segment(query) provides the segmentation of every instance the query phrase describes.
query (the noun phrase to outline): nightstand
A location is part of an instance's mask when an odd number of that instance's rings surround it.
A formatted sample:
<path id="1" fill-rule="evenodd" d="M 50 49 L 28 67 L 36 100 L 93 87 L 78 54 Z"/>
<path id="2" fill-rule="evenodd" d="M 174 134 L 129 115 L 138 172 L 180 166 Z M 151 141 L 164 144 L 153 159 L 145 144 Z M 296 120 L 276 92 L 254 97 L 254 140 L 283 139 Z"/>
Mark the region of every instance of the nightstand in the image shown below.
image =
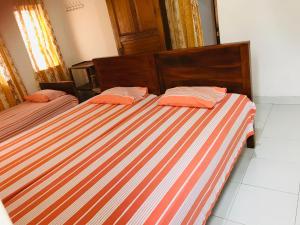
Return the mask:
<path id="1" fill-rule="evenodd" d="M 101 93 L 99 86 L 97 83 L 95 73 L 95 69 L 94 65 L 92 61 L 86 61 L 76 64 L 74 64 L 70 69 L 69 67 L 70 74 L 74 82 L 79 94 L 79 98 L 81 102 Z"/>

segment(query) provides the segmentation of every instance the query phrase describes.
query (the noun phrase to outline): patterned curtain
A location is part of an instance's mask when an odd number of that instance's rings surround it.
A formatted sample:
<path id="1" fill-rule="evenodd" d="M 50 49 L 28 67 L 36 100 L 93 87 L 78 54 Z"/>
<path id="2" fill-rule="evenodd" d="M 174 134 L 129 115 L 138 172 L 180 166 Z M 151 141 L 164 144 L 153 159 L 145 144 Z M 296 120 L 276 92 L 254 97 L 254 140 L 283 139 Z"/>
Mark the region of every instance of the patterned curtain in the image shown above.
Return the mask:
<path id="1" fill-rule="evenodd" d="M 15 68 L 11 58 L 7 50 L 1 37 L 0 38 L 0 110 L 2 110 L 8 108 L 17 104 L 23 101 L 24 97 L 27 93 L 21 80 Z"/>
<path id="2" fill-rule="evenodd" d="M 15 16 L 32 63 L 34 69 L 36 74 L 36 80 L 39 82 L 55 82 L 65 80 L 69 80 L 69 75 L 64 63 L 51 25 L 42 0 L 18 0 L 15 9 Z"/>
<path id="3" fill-rule="evenodd" d="M 203 34 L 202 30 L 200 12 L 200 8 L 198 0 L 165 0 L 167 12 L 169 25 L 171 36 L 173 49 L 183 48 L 198 47 L 203 46 Z"/>

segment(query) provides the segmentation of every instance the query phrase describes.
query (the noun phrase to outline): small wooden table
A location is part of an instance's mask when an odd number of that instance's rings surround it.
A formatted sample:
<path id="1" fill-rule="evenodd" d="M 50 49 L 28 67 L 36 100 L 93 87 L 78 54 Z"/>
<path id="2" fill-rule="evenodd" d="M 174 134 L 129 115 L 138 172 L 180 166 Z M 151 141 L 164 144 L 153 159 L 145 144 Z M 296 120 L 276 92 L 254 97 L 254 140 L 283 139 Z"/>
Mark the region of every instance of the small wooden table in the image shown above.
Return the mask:
<path id="1" fill-rule="evenodd" d="M 101 92 L 98 83 L 97 85 L 96 77 L 95 72 L 96 74 L 95 67 L 92 61 L 86 61 L 72 65 L 71 69 L 70 67 L 69 70 L 72 79 L 75 83 L 76 85 L 76 80 L 73 74 L 73 70 L 85 70 L 87 75 L 88 79 L 89 82 L 85 84 L 80 86 L 76 86 L 77 91 L 78 90 L 81 100 L 82 101 L 87 100 L 87 99 L 101 93 L 99 92 Z"/>

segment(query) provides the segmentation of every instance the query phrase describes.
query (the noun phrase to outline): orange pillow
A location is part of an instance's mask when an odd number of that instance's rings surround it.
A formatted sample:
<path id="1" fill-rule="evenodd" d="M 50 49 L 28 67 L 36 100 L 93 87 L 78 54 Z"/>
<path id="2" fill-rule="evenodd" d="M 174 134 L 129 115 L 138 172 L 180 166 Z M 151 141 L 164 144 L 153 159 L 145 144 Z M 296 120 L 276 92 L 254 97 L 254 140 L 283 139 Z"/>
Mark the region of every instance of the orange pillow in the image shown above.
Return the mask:
<path id="1" fill-rule="evenodd" d="M 177 88 L 168 89 L 164 95 L 160 98 L 158 104 L 162 106 L 168 106 L 187 107 L 208 108 L 212 108 L 226 96 L 227 88 L 211 87 L 175 87 Z"/>
<path id="2" fill-rule="evenodd" d="M 46 89 L 47 90 L 41 90 L 36 92 L 31 95 L 27 96 L 25 96 L 25 100 L 33 102 L 39 102 L 37 103 L 47 102 L 51 101 L 59 97 L 66 95 L 66 93 L 62 91 Z"/>
<path id="3" fill-rule="evenodd" d="M 103 92 L 99 95 L 89 100 L 89 103 L 96 104 L 114 104 L 129 105 L 134 103 L 144 98 L 148 93 L 148 89 L 145 87 L 116 87 L 107 90 Z"/>

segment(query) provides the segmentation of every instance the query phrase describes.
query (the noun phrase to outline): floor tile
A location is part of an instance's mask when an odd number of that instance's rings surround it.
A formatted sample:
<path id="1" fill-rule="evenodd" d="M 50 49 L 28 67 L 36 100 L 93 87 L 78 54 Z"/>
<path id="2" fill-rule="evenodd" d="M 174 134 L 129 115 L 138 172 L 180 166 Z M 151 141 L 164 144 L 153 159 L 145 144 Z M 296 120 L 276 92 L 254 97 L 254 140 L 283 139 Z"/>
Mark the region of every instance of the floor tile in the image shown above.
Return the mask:
<path id="1" fill-rule="evenodd" d="M 212 216 L 211 216 L 209 220 L 208 220 L 206 225 L 242 225 L 244 224 L 233 222 L 234 221 L 229 221 L 218 217 Z"/>
<path id="2" fill-rule="evenodd" d="M 226 221 L 225 225 L 245 225 L 243 224 L 231 221 Z"/>
<path id="3" fill-rule="evenodd" d="M 300 105 L 273 105 L 271 112 L 265 125 L 264 128 L 262 135 L 263 138 L 279 138 L 296 140 L 300 140 L 300 131 L 299 133 L 300 127 Z"/>
<path id="4" fill-rule="evenodd" d="M 280 162 L 257 158 L 253 158 L 250 163 L 246 173 L 243 180 L 243 184 L 246 184 L 265 188 L 269 188 L 269 189 L 297 194 L 299 193 L 300 176 L 298 172 L 298 167 L 295 163 L 290 163 Z"/>
<path id="5" fill-rule="evenodd" d="M 296 163 L 300 164 L 300 139 L 299 141 L 295 141 L 291 140 L 291 141 L 283 139 L 267 138 L 262 138 L 257 146 L 255 150 L 255 156 L 259 158 L 264 158 L 266 159 L 279 161 Z"/>
<path id="6" fill-rule="evenodd" d="M 254 151 L 247 149 L 242 155 L 236 165 L 229 180 L 229 184 L 224 188 L 219 201 L 214 209 L 212 219 L 208 220 L 208 225 L 235 225 L 239 224 L 250 225 L 294 225 L 297 217 L 297 225 L 300 225 L 300 206 L 296 215 L 298 198 L 300 178 L 300 105 L 281 105 L 257 104 L 256 127 L 256 138 L 257 144 Z"/>
<path id="7" fill-rule="evenodd" d="M 218 217 L 212 216 L 211 216 L 207 222 L 206 225 L 226 225 L 226 223 L 227 221 Z"/>
<path id="8" fill-rule="evenodd" d="M 256 147 L 258 143 L 259 145 L 261 142 L 262 137 L 263 129 L 258 129 L 260 128 L 255 127 L 255 135 Z"/>
<path id="9" fill-rule="evenodd" d="M 232 206 L 234 200 L 238 192 L 239 186 L 239 184 L 231 182 L 227 182 L 217 203 L 214 209 L 212 215 L 220 217 L 225 218 L 229 216 L 230 210 Z"/>
<path id="10" fill-rule="evenodd" d="M 241 185 L 238 193 L 235 200 L 230 214 L 229 219 L 235 221 L 242 223 L 246 225 L 294 225 L 296 213 L 297 202 L 298 196 L 281 192 L 280 192 L 253 187 L 245 185 Z"/>
<path id="11" fill-rule="evenodd" d="M 270 112 L 272 107 L 272 104 L 256 104 L 257 112 L 256 110 L 255 123 L 256 128 L 261 129 L 263 128 Z"/>
<path id="12" fill-rule="evenodd" d="M 246 148 L 241 155 L 236 164 L 233 170 L 229 179 L 232 182 L 241 183 L 245 174 L 249 164 L 254 154 L 254 149 L 250 149 Z"/>

